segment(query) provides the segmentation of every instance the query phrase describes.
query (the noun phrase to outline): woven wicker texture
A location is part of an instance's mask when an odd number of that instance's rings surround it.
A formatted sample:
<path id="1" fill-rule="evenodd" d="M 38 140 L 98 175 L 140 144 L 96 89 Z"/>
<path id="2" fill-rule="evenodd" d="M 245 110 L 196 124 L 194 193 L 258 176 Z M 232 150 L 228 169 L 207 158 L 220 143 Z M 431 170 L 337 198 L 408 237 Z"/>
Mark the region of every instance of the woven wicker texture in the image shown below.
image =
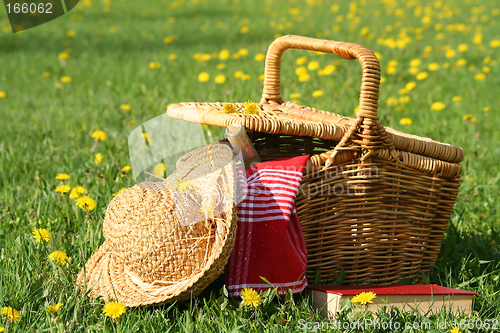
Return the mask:
<path id="1" fill-rule="evenodd" d="M 429 139 L 403 133 L 383 126 L 378 117 L 380 71 L 379 62 L 372 51 L 360 45 L 288 35 L 275 40 L 268 49 L 266 60 L 264 88 L 258 114 L 224 113 L 224 103 L 182 103 L 170 105 L 167 111 L 172 118 L 226 127 L 233 123 L 240 123 L 249 130 L 254 145 L 263 161 L 281 157 L 309 154 L 311 158 L 296 201 L 308 251 L 308 266 L 307 277 L 311 280 L 319 267 L 323 282 L 331 281 L 343 268 L 347 274 L 344 283 L 398 283 L 404 278 L 417 278 L 421 271 L 428 271 L 437 258 L 460 184 L 461 162 L 464 157 L 463 149 Z M 358 113 L 356 119 L 346 117 L 285 101 L 281 99 L 280 86 L 281 57 L 284 51 L 290 48 L 329 52 L 343 59 L 357 59 L 362 67 L 362 79 Z M 244 104 L 236 103 L 236 109 L 242 108 Z"/>
<path id="2" fill-rule="evenodd" d="M 103 226 L 103 233 L 106 240 L 90 259 L 78 276 L 77 282 L 81 289 L 88 290 L 88 295 L 94 298 L 101 296 L 105 301 L 116 299 L 127 306 L 160 304 L 176 300 L 184 300 L 196 295 L 221 274 L 234 244 L 236 225 L 236 206 L 235 201 L 236 177 L 232 151 L 227 145 L 217 144 L 197 149 L 181 158 L 182 162 L 178 164 L 178 169 L 163 182 L 155 183 L 142 183 L 126 190 L 115 197 L 108 206 Z"/>

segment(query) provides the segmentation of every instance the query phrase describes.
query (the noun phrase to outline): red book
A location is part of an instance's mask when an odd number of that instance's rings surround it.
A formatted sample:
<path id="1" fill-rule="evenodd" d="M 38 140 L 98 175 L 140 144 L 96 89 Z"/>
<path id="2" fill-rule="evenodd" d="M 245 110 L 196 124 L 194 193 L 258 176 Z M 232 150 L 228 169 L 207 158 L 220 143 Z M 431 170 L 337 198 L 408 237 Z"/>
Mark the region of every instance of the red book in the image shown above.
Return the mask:
<path id="1" fill-rule="evenodd" d="M 430 310 L 435 313 L 440 311 L 444 306 L 449 311 L 456 313 L 465 313 L 470 314 L 472 310 L 472 305 L 473 297 L 478 293 L 439 286 L 435 284 L 430 285 L 407 285 L 341 286 L 307 286 L 308 294 L 312 300 L 313 307 L 320 310 L 321 314 L 326 317 L 333 317 L 336 312 L 340 311 L 341 302 L 347 299 L 351 299 L 355 296 L 363 292 L 372 292 L 376 294 L 376 297 L 372 299 L 372 303 L 368 303 L 368 310 L 375 312 L 384 305 L 397 307 L 405 311 L 410 311 L 417 306 L 424 314 Z"/>

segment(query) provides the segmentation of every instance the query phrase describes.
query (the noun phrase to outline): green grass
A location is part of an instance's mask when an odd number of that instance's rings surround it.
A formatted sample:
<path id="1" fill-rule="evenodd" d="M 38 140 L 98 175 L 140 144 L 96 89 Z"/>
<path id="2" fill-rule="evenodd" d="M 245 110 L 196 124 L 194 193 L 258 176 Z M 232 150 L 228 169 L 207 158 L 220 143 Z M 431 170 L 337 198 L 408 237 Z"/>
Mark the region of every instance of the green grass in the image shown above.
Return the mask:
<path id="1" fill-rule="evenodd" d="M 499 49 L 490 46 L 490 40 L 498 39 L 499 5 L 493 0 L 477 1 L 357 1 L 357 12 L 350 16 L 350 2 L 338 1 L 339 9 L 333 14 L 330 1 L 310 0 L 306 2 L 278 0 L 148 1 L 113 1 L 82 2 L 70 13 L 42 26 L 15 35 L 8 31 L 6 12 L 0 9 L 0 21 L 5 33 L 0 32 L 0 90 L 6 93 L 0 102 L 0 306 L 13 306 L 20 311 L 22 321 L 9 327 L 8 332 L 42 332 L 57 328 L 71 332 L 113 332 L 117 326 L 102 315 L 102 302 L 82 298 L 74 287 L 75 275 L 103 241 L 101 225 L 107 205 L 118 190 L 135 184 L 130 175 L 122 175 L 121 168 L 129 163 L 127 137 L 135 126 L 163 113 L 167 104 L 184 101 L 260 101 L 264 63 L 254 60 L 255 54 L 264 53 L 277 34 L 293 34 L 347 41 L 364 45 L 381 55 L 382 74 L 386 79 L 381 88 L 379 114 L 384 125 L 462 147 L 466 154 L 462 176 L 463 182 L 436 267 L 429 276 L 423 275 L 421 281 L 479 292 L 474 304 L 473 319 L 500 319 L 500 200 L 500 133 L 499 101 L 500 89 Z M 223 285 L 215 283 L 201 296 L 189 302 L 150 308 L 128 309 L 121 322 L 122 332 L 243 331 L 286 332 L 300 330 L 299 320 L 321 321 L 302 296 L 266 299 L 266 306 L 254 311 L 239 308 L 237 299 L 228 299 L 220 291 Z M 299 50 L 285 51 L 282 68 L 282 94 L 287 101 L 293 93 L 301 93 L 300 104 L 351 116 L 358 102 L 361 71 L 358 63 Z M 54 176 L 64 172 L 72 176 L 67 184 L 84 186 L 98 206 L 86 214 L 71 199 L 54 191 L 60 183 Z M 320 69 L 334 62 L 336 69 L 332 75 L 321 76 L 310 70 L 310 81 L 299 82 L 295 73 L 295 60 L 302 56 L 320 63 Z M 454 318 L 444 312 L 431 316 L 410 311 L 379 314 L 381 319 L 411 322 L 425 317 L 433 323 Z M 243 48 L 249 49 L 248 55 L 225 61 L 215 58 L 202 63 L 194 59 L 195 53 L 214 54 L 226 49 L 233 55 Z M 48 259 L 48 253 L 62 249 L 71 258 L 64 272 Z M 53 242 L 44 246 L 37 244 L 30 233 L 36 226 L 50 230 Z M 400 98 L 399 90 L 414 80 L 417 86 L 408 92 L 409 104 L 389 105 L 389 97 Z M 420 71 L 428 71 L 428 78 L 419 82 L 408 72 L 411 59 L 421 59 Z M 402 49 L 380 44 L 389 38 L 402 39 L 401 30 L 412 39 Z M 58 302 L 64 303 L 56 320 L 51 320 L 42 307 Z M 108 138 L 91 152 L 94 142 L 90 135 L 97 129 L 105 130 Z M 456 50 L 460 44 L 468 44 L 468 50 L 448 59 L 445 54 L 446 47 Z M 386 71 L 390 60 L 397 60 L 396 73 L 389 76 Z M 438 112 L 430 110 L 433 102 L 443 102 L 447 107 Z M 248 80 L 233 77 L 238 69 L 251 76 Z M 484 66 L 489 69 L 485 80 L 475 80 Z M 211 74 L 208 82 L 197 81 L 201 71 Z M 215 84 L 214 79 L 219 73 L 227 76 L 224 84 Z M 346 320 L 355 316 L 347 307 L 340 317 Z M 98 165 L 93 162 L 95 153 L 103 154 L 103 162 Z M 426 70 L 433 61 L 441 65 L 438 71 Z M 63 62 L 57 56 L 66 49 L 70 57 Z M 472 43 L 477 32 L 482 33 L 482 43 Z M 413 124 L 404 126 L 399 123 L 402 118 L 410 118 Z M 177 35 L 173 43 L 165 44 L 163 38 Z M 160 69 L 149 69 L 149 62 L 161 63 Z M 70 76 L 71 83 L 59 83 L 61 76 Z M 131 112 L 120 110 L 122 103 L 131 105 Z M 426 13 L 431 18 L 430 25 L 421 23 Z M 322 90 L 323 97 L 311 97 L 314 90 Z M 463 57 L 466 66 L 456 67 L 455 62 Z M 463 30 L 450 30 L 455 24 L 463 24 Z M 67 36 L 68 30 L 76 30 L 76 37 Z M 470 113 L 476 122 L 462 118 Z M 369 28 L 368 34 L 359 34 L 365 26 Z M 434 47 L 424 58 L 426 46 Z M 453 102 L 453 95 L 462 97 L 461 101 Z M 220 62 L 226 65 L 224 69 L 215 69 Z M 248 33 L 239 31 L 246 26 Z"/>

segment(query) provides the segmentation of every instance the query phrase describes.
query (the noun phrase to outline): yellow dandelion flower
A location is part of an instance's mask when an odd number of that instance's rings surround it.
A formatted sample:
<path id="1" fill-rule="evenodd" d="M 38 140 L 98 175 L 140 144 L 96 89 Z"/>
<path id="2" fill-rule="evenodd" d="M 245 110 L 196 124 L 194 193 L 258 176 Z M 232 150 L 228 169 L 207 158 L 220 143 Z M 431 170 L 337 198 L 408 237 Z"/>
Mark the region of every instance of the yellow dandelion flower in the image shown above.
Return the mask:
<path id="1" fill-rule="evenodd" d="M 97 153 L 95 156 L 95 162 L 96 164 L 100 164 L 102 161 L 103 157 L 101 153 Z"/>
<path id="2" fill-rule="evenodd" d="M 420 72 L 418 68 L 416 67 L 411 67 L 408 72 L 412 75 L 416 75 Z"/>
<path id="3" fill-rule="evenodd" d="M 243 80 L 248 80 L 252 77 L 248 74 L 245 74 L 240 78 Z"/>
<path id="4" fill-rule="evenodd" d="M 103 314 L 113 319 L 116 319 L 126 312 L 126 308 L 122 303 L 118 302 L 111 301 L 106 304 L 103 309 Z"/>
<path id="5" fill-rule="evenodd" d="M 416 82 L 412 81 L 410 82 L 408 82 L 405 87 L 406 90 L 409 91 L 413 90 L 416 86 Z"/>
<path id="6" fill-rule="evenodd" d="M 331 64 L 329 65 L 328 65 L 323 69 L 323 73 L 324 75 L 328 75 L 332 74 L 335 70 L 336 69 L 335 65 Z"/>
<path id="7" fill-rule="evenodd" d="M 126 173 L 131 170 L 131 166 L 127 165 L 125 166 L 120 170 L 125 173 Z"/>
<path id="8" fill-rule="evenodd" d="M 62 251 L 53 251 L 49 256 L 49 258 L 50 260 L 60 264 L 67 264 L 68 257 L 66 253 Z"/>
<path id="9" fill-rule="evenodd" d="M 210 79 L 210 75 L 206 72 L 201 72 L 198 76 L 198 81 L 201 82 L 205 82 L 209 80 Z"/>
<path id="10" fill-rule="evenodd" d="M 393 97 L 389 97 L 387 100 L 387 105 L 391 106 L 395 106 L 399 103 L 397 98 Z"/>
<path id="11" fill-rule="evenodd" d="M 63 86 L 59 83 L 56 83 L 54 86 L 55 89 L 59 89 Z"/>
<path id="12" fill-rule="evenodd" d="M 223 60 L 227 60 L 230 56 L 230 54 L 228 50 L 226 49 L 224 49 L 219 52 L 219 59 Z"/>
<path id="13" fill-rule="evenodd" d="M 460 329 L 459 327 L 455 327 L 455 328 L 450 329 L 450 333 L 461 333 Z"/>
<path id="14" fill-rule="evenodd" d="M 0 327 L 0 333 L 5 332 L 5 328 L 1 326 Z"/>
<path id="15" fill-rule="evenodd" d="M 224 113 L 230 114 L 232 113 L 236 113 L 238 112 L 236 107 L 235 104 L 231 103 L 228 103 L 224 104 Z"/>
<path id="16" fill-rule="evenodd" d="M 72 188 L 69 197 L 70 199 L 74 199 L 79 197 L 83 194 L 88 192 L 87 191 L 84 187 L 80 186 L 75 186 L 77 187 Z"/>
<path id="17" fill-rule="evenodd" d="M 463 53 L 468 51 L 468 45 L 466 44 L 460 44 L 458 47 L 458 51 Z"/>
<path id="18" fill-rule="evenodd" d="M 245 56 L 249 54 L 249 50 L 245 48 L 243 48 L 239 50 L 238 53 L 239 54 L 242 56 Z"/>
<path id="19" fill-rule="evenodd" d="M 398 93 L 401 95 L 406 95 L 408 92 L 408 90 L 404 88 L 400 89 L 399 89 Z"/>
<path id="20" fill-rule="evenodd" d="M 265 59 L 265 54 L 261 53 L 259 53 L 255 55 L 254 59 L 257 61 L 261 61 Z"/>
<path id="21" fill-rule="evenodd" d="M 257 103 L 254 103 L 250 101 L 248 101 L 244 103 L 244 113 L 247 114 L 254 114 L 252 115 L 258 114 L 260 110 Z"/>
<path id="22" fill-rule="evenodd" d="M 486 66 L 485 66 L 481 68 L 481 71 L 484 73 L 489 73 L 491 71 L 490 67 Z"/>
<path id="23" fill-rule="evenodd" d="M 221 74 L 220 74 L 216 76 L 214 80 L 217 84 L 221 84 L 225 82 L 226 80 L 226 79 L 225 75 Z"/>
<path id="24" fill-rule="evenodd" d="M 307 69 L 304 67 L 300 66 L 295 69 L 295 74 L 298 76 L 305 74 L 307 74 Z"/>
<path id="25" fill-rule="evenodd" d="M 226 65 L 224 63 L 220 63 L 216 65 L 216 69 L 220 70 L 225 69 Z"/>
<path id="26" fill-rule="evenodd" d="M 380 84 L 384 83 L 388 80 L 384 77 L 381 77 L 380 80 Z"/>
<path id="27" fill-rule="evenodd" d="M 298 66 L 300 66 L 304 65 L 307 61 L 308 60 L 307 56 L 303 56 L 301 57 L 296 59 L 296 61 L 295 61 Z"/>
<path id="28" fill-rule="evenodd" d="M 61 52 L 58 56 L 59 59 L 61 60 L 65 60 L 69 58 L 69 54 L 66 52 Z"/>
<path id="29" fill-rule="evenodd" d="M 112 27 L 109 29 L 110 33 L 116 33 L 117 32 L 117 28 L 116 27 Z"/>
<path id="30" fill-rule="evenodd" d="M 42 74 L 42 78 L 46 78 L 50 77 L 50 73 L 49 72 L 45 72 L 43 73 Z"/>
<path id="31" fill-rule="evenodd" d="M 101 130 L 97 130 L 92 133 L 91 137 L 96 139 L 97 140 L 101 141 L 105 141 L 107 136 L 105 132 Z"/>
<path id="32" fill-rule="evenodd" d="M 246 34 L 249 30 L 249 27 L 248 26 L 244 26 L 240 28 L 240 32 L 244 34 L 245 32 Z"/>
<path id="33" fill-rule="evenodd" d="M 374 52 L 374 53 L 378 60 L 382 60 L 383 58 L 382 54 L 378 52 Z"/>
<path id="34" fill-rule="evenodd" d="M 48 312 L 48 313 L 53 314 L 57 313 L 59 310 L 64 304 L 62 303 L 58 303 L 51 305 L 47 305 L 47 307 L 43 309 Z"/>
<path id="35" fill-rule="evenodd" d="M 15 309 L 11 307 L 2 307 L 2 314 L 6 316 L 10 324 L 11 323 L 15 323 L 19 322 L 21 317 L 18 311 L 18 310 Z"/>
<path id="36" fill-rule="evenodd" d="M 477 73 L 474 77 L 475 80 L 482 81 L 486 79 L 486 75 L 483 73 Z"/>
<path id="37" fill-rule="evenodd" d="M 298 79 L 301 82 L 305 82 L 309 80 L 310 79 L 310 75 L 307 73 L 303 74 L 301 74 Z"/>
<path id="38" fill-rule="evenodd" d="M 403 125 L 410 125 L 412 124 L 412 120 L 409 118 L 403 118 L 400 120 L 400 124 Z"/>
<path id="39" fill-rule="evenodd" d="M 410 66 L 412 67 L 416 67 L 420 66 L 421 62 L 421 60 L 419 59 L 414 59 L 410 61 Z"/>
<path id="40" fill-rule="evenodd" d="M 72 37 L 76 36 L 76 31 L 72 29 L 67 31 L 67 36 Z"/>
<path id="41" fill-rule="evenodd" d="M 462 101 L 462 97 L 460 96 L 455 96 L 451 99 L 455 102 L 459 102 Z"/>
<path id="42" fill-rule="evenodd" d="M 319 63 L 316 61 L 312 61 L 308 63 L 307 69 L 312 71 L 318 69 L 319 67 Z"/>
<path id="43" fill-rule="evenodd" d="M 453 58 L 456 54 L 456 52 L 454 50 L 450 49 L 448 50 L 447 50 L 445 54 L 446 58 Z"/>
<path id="44" fill-rule="evenodd" d="M 81 196 L 76 200 L 75 204 L 82 209 L 86 210 L 87 211 L 91 211 L 96 208 L 96 204 L 95 200 L 94 200 L 88 196 Z"/>
<path id="45" fill-rule="evenodd" d="M 244 72 L 240 70 L 236 71 L 235 71 L 233 75 L 234 75 L 235 78 L 241 78 L 244 74 Z"/>
<path id="46" fill-rule="evenodd" d="M 264 81 L 265 80 L 265 76 L 266 75 L 262 74 L 258 76 L 258 78 L 260 81 Z"/>
<path id="47" fill-rule="evenodd" d="M 354 115 L 357 116 L 357 114 L 359 111 L 359 106 L 357 106 L 354 110 Z"/>
<path id="48" fill-rule="evenodd" d="M 437 71 L 439 68 L 440 67 L 439 64 L 435 63 L 430 63 L 432 64 L 429 64 L 427 68 L 429 69 L 427 70 L 433 71 Z"/>
<path id="49" fill-rule="evenodd" d="M 177 59 L 177 55 L 172 53 L 172 54 L 169 55 L 169 59 L 172 60 L 176 60 Z"/>
<path id="50" fill-rule="evenodd" d="M 398 66 L 398 61 L 396 60 L 391 60 L 390 62 L 389 60 L 388 67 L 394 67 Z"/>
<path id="51" fill-rule="evenodd" d="M 388 66 L 386 69 L 386 71 L 388 75 L 392 75 L 392 74 L 396 73 L 397 69 L 396 67 L 392 66 Z"/>
<path id="52" fill-rule="evenodd" d="M 439 111 L 443 110 L 446 106 L 444 103 L 440 102 L 434 102 L 431 106 L 431 110 L 435 111 Z"/>
<path id="53" fill-rule="evenodd" d="M 55 178 L 55 179 L 62 180 L 69 180 L 70 178 L 71 177 L 67 174 L 65 173 L 62 173 L 58 174 Z"/>
<path id="54" fill-rule="evenodd" d="M 157 62 L 150 62 L 148 65 L 150 69 L 159 69 L 161 66 L 161 64 Z"/>
<path id="55" fill-rule="evenodd" d="M 158 177 L 162 178 L 166 175 L 165 174 L 166 169 L 164 164 L 162 163 L 157 163 L 153 169 L 153 174 Z"/>
<path id="56" fill-rule="evenodd" d="M 490 45 L 491 48 L 496 48 L 500 47 L 500 40 L 498 39 L 494 39 L 492 40 L 491 40 L 489 45 Z"/>
<path id="57" fill-rule="evenodd" d="M 417 74 L 416 79 L 419 80 L 423 80 L 427 78 L 428 77 L 428 73 L 426 72 L 421 72 Z"/>
<path id="58" fill-rule="evenodd" d="M 398 98 L 400 104 L 408 104 L 410 101 L 410 97 L 407 95 L 405 95 L 400 97 L 399 96 L 399 100 Z"/>
<path id="59" fill-rule="evenodd" d="M 317 98 L 322 96 L 323 94 L 324 93 L 320 90 L 315 90 L 312 94 L 313 97 Z"/>
<path id="60" fill-rule="evenodd" d="M 463 120 L 469 120 L 473 118 L 474 116 L 471 114 L 467 114 L 463 116 Z"/>
<path id="61" fill-rule="evenodd" d="M 475 34 L 473 39 L 473 43 L 476 44 L 481 44 L 483 40 L 482 34 L 478 32 L 478 33 Z"/>
<path id="62" fill-rule="evenodd" d="M 60 78 L 60 82 L 63 83 L 69 83 L 71 82 L 71 78 L 68 76 L 64 76 Z"/>
<path id="63" fill-rule="evenodd" d="M 456 61 L 455 65 L 458 67 L 465 66 L 467 62 L 465 59 L 460 59 Z"/>
<path id="64" fill-rule="evenodd" d="M 301 94 L 299 93 L 294 93 L 290 95 L 290 98 L 293 99 L 297 99 L 301 97 Z"/>
<path id="65" fill-rule="evenodd" d="M 120 109 L 128 112 L 131 110 L 131 106 L 127 104 L 122 104 L 120 107 Z"/>
<path id="66" fill-rule="evenodd" d="M 363 292 L 353 297 L 351 300 L 352 303 L 360 303 L 361 305 L 365 305 L 369 303 L 373 303 L 372 301 L 376 296 L 376 294 L 375 293 L 370 291 L 371 292 Z"/>
<path id="67" fill-rule="evenodd" d="M 48 230 L 39 228 L 41 229 L 37 229 L 32 232 L 33 234 L 33 238 L 34 238 L 40 243 L 46 242 L 50 242 L 51 238 L 50 232 Z"/>
<path id="68" fill-rule="evenodd" d="M 489 112 L 490 108 L 488 107 L 484 107 L 486 108 L 483 108 L 484 113 L 485 112 Z"/>
<path id="69" fill-rule="evenodd" d="M 262 299 L 261 295 L 251 288 L 244 288 L 244 289 L 241 293 L 242 301 L 243 305 L 251 307 L 256 308 L 262 303 Z"/>
<path id="70" fill-rule="evenodd" d="M 122 188 L 117 192 L 112 194 L 113 198 L 114 197 L 121 193 L 128 188 Z"/>
<path id="71" fill-rule="evenodd" d="M 57 192 L 65 194 L 65 193 L 69 192 L 71 188 L 70 187 L 69 185 L 59 185 L 61 186 L 57 186 L 55 190 Z"/>

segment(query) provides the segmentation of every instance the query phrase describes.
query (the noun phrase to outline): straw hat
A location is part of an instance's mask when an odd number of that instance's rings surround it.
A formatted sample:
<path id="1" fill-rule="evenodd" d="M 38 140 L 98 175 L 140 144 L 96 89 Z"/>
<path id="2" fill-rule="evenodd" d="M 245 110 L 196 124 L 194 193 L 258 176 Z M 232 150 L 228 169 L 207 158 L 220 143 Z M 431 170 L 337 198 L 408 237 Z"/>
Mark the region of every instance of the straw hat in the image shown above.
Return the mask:
<path id="1" fill-rule="evenodd" d="M 232 151 L 227 145 L 214 144 L 198 149 L 182 157 L 177 164 L 177 170 L 162 183 L 142 183 L 126 190 L 115 197 L 108 206 L 103 226 L 103 233 L 106 240 L 90 259 L 77 277 L 77 283 L 81 290 L 88 290 L 88 295 L 93 298 L 102 296 L 106 302 L 115 299 L 130 307 L 144 305 L 160 304 L 176 300 L 185 300 L 197 295 L 223 272 L 233 246 L 236 232 L 235 167 Z"/>

